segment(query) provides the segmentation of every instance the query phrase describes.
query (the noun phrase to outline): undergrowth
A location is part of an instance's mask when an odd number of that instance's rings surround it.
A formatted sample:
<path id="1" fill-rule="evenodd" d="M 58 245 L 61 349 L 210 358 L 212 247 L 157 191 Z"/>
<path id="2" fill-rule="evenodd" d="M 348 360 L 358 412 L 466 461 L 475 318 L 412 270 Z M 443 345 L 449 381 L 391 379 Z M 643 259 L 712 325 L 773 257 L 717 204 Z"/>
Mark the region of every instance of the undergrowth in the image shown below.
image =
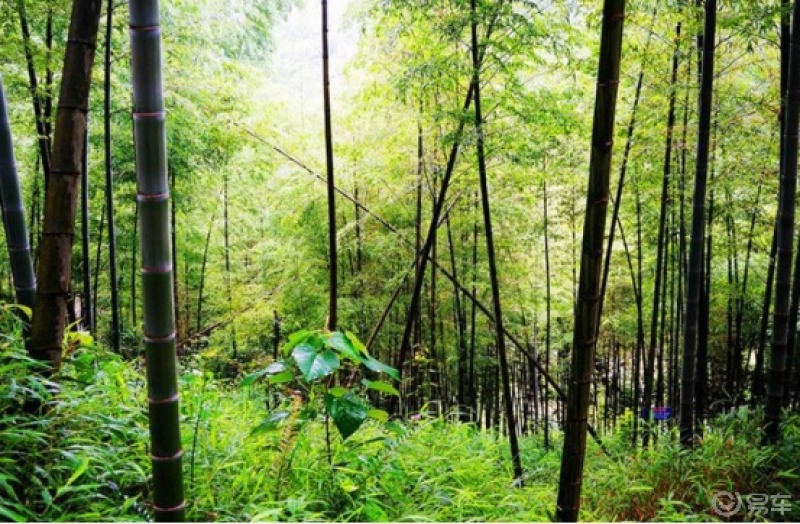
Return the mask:
<path id="1" fill-rule="evenodd" d="M 252 432 L 269 414 L 270 402 L 262 388 L 216 379 L 195 360 L 186 362 L 181 379 L 185 475 L 190 519 L 206 521 L 544 521 L 553 519 L 561 443 L 556 433 L 549 451 L 535 435 L 521 439 L 525 475 L 523 487 L 512 486 L 508 447 L 502 435 L 444 418 L 422 418 L 405 424 L 370 421 L 348 440 L 333 439 L 331 466 L 328 462 L 323 424 L 310 422 L 297 429 Z M 75 343 L 58 378 L 61 390 L 54 394 L 52 385 L 37 376 L 38 365 L 23 353 L 17 319 L 6 308 L 0 313 L 0 370 L 4 377 L 0 394 L 0 520 L 89 521 L 144 521 L 150 517 L 150 477 L 145 390 L 140 364 L 124 360 L 84 340 Z M 716 419 L 706 428 L 703 443 L 692 452 L 681 450 L 674 432 L 660 434 L 657 447 L 647 451 L 631 449 L 623 430 L 607 438 L 615 457 L 610 459 L 590 440 L 587 452 L 581 516 L 585 520 L 644 520 L 693 521 L 724 520 L 712 511 L 710 497 L 717 491 L 795 495 L 800 493 L 800 421 L 796 416 L 785 424 L 783 442 L 775 448 L 760 448 L 759 416 L 744 408 Z M 791 513 L 760 515 L 742 511 L 731 520 L 800 520 L 800 500 L 793 500 Z M 38 397 L 47 407 L 35 415 L 24 414 L 22 401 Z"/>

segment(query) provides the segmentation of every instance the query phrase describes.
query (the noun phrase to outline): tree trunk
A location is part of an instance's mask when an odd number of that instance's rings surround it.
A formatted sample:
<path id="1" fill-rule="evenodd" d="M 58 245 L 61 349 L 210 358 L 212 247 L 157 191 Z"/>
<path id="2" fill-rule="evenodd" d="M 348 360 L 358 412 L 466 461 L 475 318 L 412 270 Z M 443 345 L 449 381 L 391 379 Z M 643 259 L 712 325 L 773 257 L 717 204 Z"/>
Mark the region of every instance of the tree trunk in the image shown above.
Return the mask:
<path id="1" fill-rule="evenodd" d="M 45 116 L 45 111 L 42 106 L 42 96 L 39 92 L 39 88 L 31 46 L 31 37 L 24 0 L 17 0 L 17 10 L 20 22 L 30 90 L 34 112 L 35 121 L 38 139 L 39 153 L 45 181 L 45 188 L 47 186 L 51 169 L 51 147 L 49 139 L 48 125 Z M 48 42 L 52 43 L 52 14 L 48 14 Z M 48 75 L 48 79 L 51 83 L 52 78 Z"/>
<path id="2" fill-rule="evenodd" d="M 543 183 L 543 196 L 544 232 L 543 230 L 544 244 L 545 278 L 546 292 L 546 315 L 545 338 L 545 369 L 548 374 L 551 352 L 552 314 L 551 302 L 552 298 L 551 285 L 551 274 L 549 244 L 549 232 L 548 201 L 547 183 L 545 179 Z M 544 419 L 544 446 L 547 450 L 550 446 L 549 433 L 549 389 L 546 380 L 543 385 Z"/>
<path id="3" fill-rule="evenodd" d="M 183 490 L 179 397 L 176 368 L 175 347 L 176 339 L 173 300 L 173 278 L 170 242 L 169 193 L 167 173 L 165 115 L 163 101 L 161 58 L 161 35 L 157 0 L 130 0 L 130 26 L 133 97 L 133 117 L 136 148 L 137 182 L 141 238 L 144 324 L 153 476 L 153 505 L 156 521 L 183 521 L 185 517 L 185 502 Z"/>
<path id="4" fill-rule="evenodd" d="M 13 142 L 7 108 L 7 103 L 1 77 L 0 80 L 0 205 L 3 215 L 3 222 L 16 299 L 17 303 L 32 309 L 34 304 L 36 286 L 29 242 L 13 147 Z"/>
<path id="5" fill-rule="evenodd" d="M 67 298 L 71 279 L 72 249 L 79 182 L 81 174 L 82 145 L 87 125 L 88 102 L 102 0 L 74 0 L 56 118 L 51 167 L 48 185 L 37 278 L 38 285 L 29 350 L 33 357 L 48 362 L 54 372 L 60 368 L 62 356 L 62 344 L 66 323 Z"/>
<path id="6" fill-rule="evenodd" d="M 81 315 L 84 326 L 92 335 L 96 335 L 95 317 L 92 300 L 90 238 L 89 186 L 88 169 L 88 150 L 89 146 L 88 117 L 86 131 L 84 136 L 81 178 L 81 229 L 82 261 L 81 265 L 83 276 L 83 289 L 81 305 Z"/>
<path id="7" fill-rule="evenodd" d="M 780 437 L 780 411 L 782 403 L 789 328 L 789 318 L 795 207 L 797 179 L 798 135 L 798 118 L 800 114 L 800 25 L 800 3 L 796 2 L 792 18 L 792 27 L 783 133 L 783 160 L 781 164 L 781 179 L 779 197 L 778 217 L 776 227 L 777 249 L 775 301 L 769 375 L 764 423 L 764 442 L 768 444 L 776 444 Z"/>
<path id="8" fill-rule="evenodd" d="M 716 0 L 705 0 L 705 23 L 703 33 L 697 37 L 703 39 L 701 83 L 699 98 L 699 124 L 695 184 L 693 200 L 692 229 L 690 248 L 685 321 L 681 389 L 680 439 L 683 447 L 692 447 L 695 430 L 695 413 L 696 359 L 703 267 L 703 244 L 706 220 L 706 212 L 705 207 L 711 120 L 711 105 L 713 93 L 714 53 L 716 22 Z"/>
<path id="9" fill-rule="evenodd" d="M 615 114 L 619 76 L 625 0 L 605 0 L 604 5 L 590 165 L 590 170 L 584 227 L 578 300 L 575 315 L 571 377 L 567 403 L 568 409 L 564 440 L 556 516 L 559 521 L 576 522 L 579 510 L 586 440 L 589 389 L 594 365 L 599 304 L 599 293 L 602 265 L 603 239 L 609 193 L 609 175 L 611 164 Z"/>
<path id="10" fill-rule="evenodd" d="M 105 166 L 105 196 L 108 219 L 107 223 L 108 229 L 109 269 L 110 291 L 112 320 L 111 325 L 111 338 L 112 348 L 115 352 L 120 353 L 120 330 L 119 282 L 117 275 L 117 265 L 115 219 L 114 192 L 112 168 L 111 102 L 111 77 L 113 21 L 113 0 L 108 0 L 106 7 L 105 71 L 104 82 L 104 144 Z"/>
<path id="11" fill-rule="evenodd" d="M 502 320 L 503 320 L 491 217 L 484 146 L 485 134 L 481 103 L 480 75 L 481 61 L 479 55 L 476 13 L 476 0 L 471 0 L 471 37 L 475 120 L 477 139 L 476 144 L 482 207 L 485 231 L 494 316 L 495 316 L 495 332 L 500 371 L 503 401 L 515 480 L 521 484 L 523 473 L 517 437 L 516 423 L 513 411 L 513 401 Z"/>
<path id="12" fill-rule="evenodd" d="M 650 326 L 650 338 L 644 378 L 643 409 L 643 419 L 647 425 L 643 433 L 643 447 L 648 448 L 650 432 L 650 417 L 654 376 L 654 362 L 656 355 L 656 348 L 658 329 L 658 320 L 661 307 L 662 268 L 666 265 L 665 261 L 667 204 L 669 199 L 669 186 L 672 170 L 673 135 L 676 117 L 676 100 L 677 80 L 679 65 L 681 30 L 681 24 L 679 21 L 675 29 L 675 50 L 673 54 L 668 109 L 662 181 L 661 201 L 659 219 L 653 303 Z"/>
<path id="13" fill-rule="evenodd" d="M 334 166 L 332 142 L 331 110 L 330 93 L 329 68 L 328 33 L 328 19 L 327 0 L 322 0 L 322 44 L 323 66 L 323 89 L 324 111 L 325 141 L 327 176 L 328 228 L 329 254 L 329 315 L 327 324 L 328 330 L 335 331 L 337 327 L 337 254 L 336 221 L 335 194 Z"/>

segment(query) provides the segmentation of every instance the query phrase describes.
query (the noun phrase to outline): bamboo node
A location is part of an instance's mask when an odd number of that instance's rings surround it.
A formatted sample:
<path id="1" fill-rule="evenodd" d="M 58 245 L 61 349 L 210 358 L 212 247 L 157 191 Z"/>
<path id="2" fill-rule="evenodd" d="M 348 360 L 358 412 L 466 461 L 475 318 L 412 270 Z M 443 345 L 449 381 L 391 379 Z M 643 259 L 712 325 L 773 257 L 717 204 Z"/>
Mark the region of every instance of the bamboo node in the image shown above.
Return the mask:
<path id="1" fill-rule="evenodd" d="M 176 334 L 174 331 L 169 334 L 164 336 L 150 336 L 144 335 L 144 343 L 154 343 L 154 344 L 174 341 L 176 338 Z"/>
<path id="2" fill-rule="evenodd" d="M 182 457 L 185 454 L 182 448 L 178 452 L 170 456 L 163 456 L 151 455 L 151 460 L 155 462 L 166 462 L 176 460 Z"/>
<path id="3" fill-rule="evenodd" d="M 140 269 L 142 274 L 147 274 L 170 273 L 173 269 L 173 265 L 170 263 L 159 266 L 144 266 Z"/>
<path id="4" fill-rule="evenodd" d="M 170 195 L 168 191 L 167 192 L 155 193 L 150 194 L 146 193 L 137 193 L 137 201 L 143 203 L 149 202 L 153 203 L 162 201 L 169 200 Z"/>
<path id="5" fill-rule="evenodd" d="M 83 40 L 72 38 L 68 38 L 67 43 L 68 44 L 76 44 L 84 46 L 91 49 L 96 49 L 96 45 L 95 42 L 87 40 Z"/>
<path id="6" fill-rule="evenodd" d="M 64 176 L 78 177 L 82 174 L 80 170 L 75 170 L 63 169 L 51 168 L 49 174 L 58 174 Z"/>
<path id="7" fill-rule="evenodd" d="M 173 507 L 167 508 L 163 508 L 156 505 L 152 505 L 155 511 L 164 512 L 175 512 L 184 510 L 186 506 L 186 504 L 185 500 L 178 505 Z"/>
<path id="8" fill-rule="evenodd" d="M 130 31 L 136 33 L 159 32 L 161 31 L 161 25 L 148 25 L 138 26 L 130 25 L 129 27 Z"/>
<path id="9" fill-rule="evenodd" d="M 65 104 L 59 104 L 58 106 L 58 110 L 62 110 L 75 111 L 85 114 L 88 114 L 89 110 L 89 108 L 88 107 L 80 106 L 76 106 Z"/>
<path id="10" fill-rule="evenodd" d="M 173 403 L 179 401 L 179 393 L 176 392 L 172 395 L 163 399 L 156 399 L 148 398 L 149 404 L 154 405 L 160 405 Z"/>
<path id="11" fill-rule="evenodd" d="M 167 112 L 163 111 L 147 112 L 133 112 L 133 116 L 134 120 L 144 120 L 164 118 L 166 113 Z"/>

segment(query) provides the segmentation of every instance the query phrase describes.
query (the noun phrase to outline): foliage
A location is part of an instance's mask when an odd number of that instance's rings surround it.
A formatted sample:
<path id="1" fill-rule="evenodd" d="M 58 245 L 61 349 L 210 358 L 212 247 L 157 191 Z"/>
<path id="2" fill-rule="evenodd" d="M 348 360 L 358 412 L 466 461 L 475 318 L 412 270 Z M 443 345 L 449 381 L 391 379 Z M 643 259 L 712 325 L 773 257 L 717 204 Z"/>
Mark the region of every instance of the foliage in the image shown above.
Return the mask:
<path id="1" fill-rule="evenodd" d="M 262 378 L 271 386 L 278 386 L 289 392 L 289 398 L 304 400 L 304 420 L 314 420 L 318 412 L 323 414 L 327 430 L 329 417 L 333 421 L 342 438 L 346 440 L 369 418 L 386 421 L 389 415 L 384 411 L 372 408 L 367 400 L 353 389 L 353 384 L 358 372 L 369 371 L 386 374 L 395 379 L 399 378 L 397 370 L 382 363 L 370 355 L 361 341 L 352 333 L 333 332 L 327 333 L 303 330 L 290 335 L 283 349 L 285 358 L 274 362 L 265 368 L 244 378 L 241 385 L 248 386 Z M 297 401 L 292 399 L 290 409 L 275 411 L 254 431 L 258 432 L 273 429 L 282 421 L 296 422 L 296 414 L 299 409 Z M 363 378 L 361 382 L 362 389 L 398 396 L 399 392 L 388 382 Z M 335 385 L 337 376 L 341 378 L 340 385 Z"/>
<path id="2" fill-rule="evenodd" d="M 507 442 L 498 432 L 456 422 L 454 418 L 420 416 L 407 423 L 367 421 L 349 438 L 331 442 L 332 466 L 328 466 L 323 424 L 307 424 L 293 436 L 292 449 L 282 449 L 282 431 L 252 431 L 252 423 L 260 419 L 269 396 L 266 390 L 223 381 L 199 369 L 197 359 L 191 358 L 181 378 L 182 418 L 187 455 L 189 515 L 192 520 L 256 521 L 545 521 L 551 518 L 560 457 L 560 433 L 554 432 L 550 450 L 543 447 L 540 435 L 526 435 L 521 441 L 525 478 L 523 487 L 512 487 Z M 94 521 L 141 521 L 150 518 L 146 404 L 142 371 L 137 362 L 127 362 L 95 345 L 76 346 L 63 367 L 57 403 L 46 382 L 30 372 L 38 365 L 24 356 L 19 343 L 19 321 L 7 307 L 0 310 L 3 335 L 0 360 L 6 379 L 0 388 L 0 512 L 3 520 Z M 585 509 L 590 520 L 717 520 L 708 498 L 718 489 L 747 493 L 792 494 L 800 491 L 797 463 L 800 446 L 800 419 L 795 416 L 785 422 L 783 445 L 760 450 L 759 415 L 743 409 L 720 417 L 707 426 L 704 444 L 692 453 L 680 450 L 674 430 L 660 435 L 657 445 L 644 453 L 631 450 L 624 432 L 607 439 L 615 458 L 607 457 L 591 442 L 587 451 Z M 19 411 L 22 397 L 46 399 L 50 408 L 39 415 Z M 272 475 L 275 463 L 286 459 L 280 479 Z M 798 519 L 796 503 L 792 512 L 778 519 Z M 758 519 L 756 515 L 741 515 L 746 520 Z M 281 494 L 274 496 L 279 481 Z"/>

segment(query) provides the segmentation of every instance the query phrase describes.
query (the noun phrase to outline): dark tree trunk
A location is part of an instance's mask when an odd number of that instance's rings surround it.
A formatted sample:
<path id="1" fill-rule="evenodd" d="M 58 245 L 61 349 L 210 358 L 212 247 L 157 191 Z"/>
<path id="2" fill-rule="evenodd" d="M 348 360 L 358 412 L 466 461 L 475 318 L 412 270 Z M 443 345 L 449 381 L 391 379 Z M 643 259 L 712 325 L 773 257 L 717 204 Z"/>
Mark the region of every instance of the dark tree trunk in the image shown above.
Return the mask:
<path id="1" fill-rule="evenodd" d="M 515 480 L 521 484 L 523 474 L 515 421 L 508 363 L 505 342 L 499 284 L 492 227 L 484 146 L 485 134 L 481 103 L 480 74 L 481 62 L 479 54 L 476 13 L 476 0 L 471 0 L 471 38 L 475 119 L 477 138 L 476 144 L 481 198 L 491 285 L 496 341 L 505 414 Z"/>
<path id="2" fill-rule="evenodd" d="M 37 278 L 38 285 L 29 350 L 33 357 L 48 362 L 53 370 L 58 370 L 61 364 L 62 344 L 66 323 L 67 300 L 71 278 L 72 250 L 79 181 L 81 175 L 82 145 L 87 125 L 88 102 L 102 0 L 76 0 L 73 5 L 55 126 L 51 167 L 48 185 Z"/>
<path id="3" fill-rule="evenodd" d="M 800 33 L 800 3 L 796 2 L 792 18 L 792 27 L 783 133 L 783 160 L 781 164 L 781 179 L 779 197 L 778 217 L 776 225 L 777 249 L 775 301 L 769 375 L 764 424 L 764 443 L 775 444 L 780 439 L 780 411 L 783 399 L 784 374 L 786 366 L 787 347 L 789 335 L 789 318 L 792 259 L 797 178 L 798 134 L 798 122 L 800 114 Z"/>
<path id="4" fill-rule="evenodd" d="M 236 359 L 238 354 L 235 325 L 233 315 L 232 283 L 231 282 L 230 255 L 229 207 L 228 177 L 227 173 L 223 175 L 223 227 L 224 249 L 225 277 L 225 281 L 228 304 L 228 315 L 231 316 L 231 333 L 232 357 Z"/>
<path id="5" fill-rule="evenodd" d="M 84 136 L 81 176 L 81 229 L 82 261 L 81 265 L 83 280 L 83 288 L 81 306 L 81 315 L 84 326 L 92 335 L 96 334 L 95 318 L 92 299 L 91 270 L 90 237 L 89 187 L 88 168 L 89 124 L 87 119 L 86 132 Z"/>
<path id="6" fill-rule="evenodd" d="M 609 193 L 609 184 L 620 61 L 625 0 L 605 0 L 604 5 L 590 166 L 584 227 L 578 300 L 575 315 L 571 377 L 567 403 L 568 409 L 565 431 L 556 516 L 559 521 L 573 522 L 578 520 L 586 441 L 589 388 L 594 367 L 602 261 L 603 239 Z"/>
<path id="7" fill-rule="evenodd" d="M 695 408 L 696 360 L 703 266 L 703 244 L 706 220 L 706 185 L 708 168 L 711 116 L 713 89 L 715 30 L 716 26 L 716 0 L 705 0 L 705 21 L 703 33 L 697 37 L 703 39 L 701 85 L 699 97 L 699 124 L 695 184 L 693 200 L 692 228 L 687 289 L 681 389 L 680 440 L 683 447 L 692 447 L 695 430 Z"/>
<path id="8" fill-rule="evenodd" d="M 34 304 L 36 286 L 29 242 L 13 147 L 13 142 L 7 108 L 7 103 L 1 77 L 0 80 L 0 204 L 13 283 L 17 303 L 32 309 Z"/>
<path id="9" fill-rule="evenodd" d="M 545 180 L 543 183 L 543 201 L 544 229 L 543 233 L 544 241 L 545 278 L 546 292 L 545 298 L 546 302 L 545 350 L 545 369 L 548 374 L 550 370 L 549 367 L 551 351 L 552 315 L 551 302 L 552 298 L 551 287 L 551 275 L 549 245 L 549 234 L 548 199 L 547 184 Z M 549 415 L 549 390 L 546 380 L 543 385 L 544 417 L 544 444 L 545 448 L 550 448 L 549 429 L 549 424 L 550 420 Z"/>
<path id="10" fill-rule="evenodd" d="M 108 215 L 108 228 L 109 278 L 111 305 L 111 337 L 112 349 L 117 353 L 121 352 L 120 339 L 120 330 L 119 282 L 117 274 L 117 264 L 115 218 L 114 193 L 112 159 L 111 110 L 111 84 L 113 17 L 113 0 L 108 0 L 106 7 L 106 21 L 104 95 L 104 143 L 105 165 L 105 203 Z"/>
<path id="11" fill-rule="evenodd" d="M 329 68 L 328 33 L 328 17 L 327 0 L 322 0 L 322 39 L 324 116 L 327 181 L 328 226 L 329 260 L 329 315 L 326 327 L 333 332 L 337 327 L 337 249 L 334 167 L 332 140 L 331 112 Z"/>
<path id="12" fill-rule="evenodd" d="M 179 396 L 176 367 L 176 338 L 173 299 L 173 263 L 170 246 L 169 185 L 167 174 L 167 152 L 162 80 L 161 33 L 157 0 L 131 0 L 130 5 L 130 26 L 134 132 L 136 139 L 137 197 L 140 206 L 144 332 L 149 409 L 150 443 L 153 484 L 153 508 L 156 521 L 178 522 L 185 520 L 185 503 L 183 486 Z"/>
<path id="13" fill-rule="evenodd" d="M 38 139 L 39 153 L 45 181 L 45 188 L 47 188 L 51 166 L 51 147 L 49 137 L 48 125 L 45 117 L 46 113 L 42 106 L 43 97 L 39 89 L 31 45 L 31 37 L 24 0 L 17 0 L 17 10 L 20 21 L 27 70 Z M 52 14 L 48 14 L 48 45 L 52 42 Z M 52 84 L 52 78 L 47 74 L 47 80 Z"/>
<path id="14" fill-rule="evenodd" d="M 669 187 L 672 171 L 673 136 L 676 117 L 676 100 L 680 50 L 681 30 L 680 21 L 675 27 L 675 48 L 672 59 L 672 66 L 667 121 L 667 128 L 664 153 L 661 198 L 657 243 L 656 266 L 653 299 L 653 307 L 651 312 L 650 335 L 644 380 L 643 407 L 643 417 L 646 424 L 650 425 L 650 415 L 654 376 L 654 362 L 656 355 L 656 348 L 658 329 L 658 320 L 661 307 L 662 269 L 666 264 L 666 257 L 664 253 L 667 241 L 665 237 L 667 214 L 667 204 L 669 200 Z M 651 432 L 647 425 L 643 434 L 643 446 L 647 449 Z"/>

